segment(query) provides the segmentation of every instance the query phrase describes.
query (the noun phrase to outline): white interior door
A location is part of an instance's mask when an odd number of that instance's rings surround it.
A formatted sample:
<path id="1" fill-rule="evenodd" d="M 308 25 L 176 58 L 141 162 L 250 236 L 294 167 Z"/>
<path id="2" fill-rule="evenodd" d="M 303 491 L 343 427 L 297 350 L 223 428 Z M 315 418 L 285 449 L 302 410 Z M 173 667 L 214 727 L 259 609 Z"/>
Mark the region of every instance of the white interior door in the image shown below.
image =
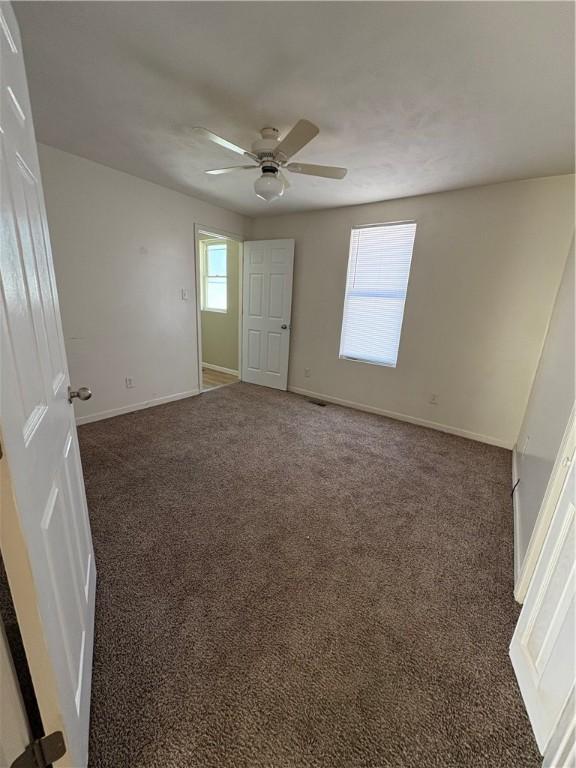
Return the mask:
<path id="1" fill-rule="evenodd" d="M 242 381 L 284 390 L 287 390 L 294 255 L 294 239 L 249 241 L 244 243 L 242 362 Z"/>
<path id="2" fill-rule="evenodd" d="M 96 573 L 73 409 L 68 400 L 69 381 L 37 154 L 19 33 L 11 5 L 0 3 L 1 126 L 1 253 L 0 266 L 1 300 L 1 382 L 0 413 L 1 441 L 11 473 L 17 520 L 32 573 L 35 599 L 43 637 L 30 637 L 22 627 L 23 640 L 29 657 L 40 643 L 45 645 L 55 684 L 55 694 L 68 751 L 66 762 L 79 768 L 87 765 L 87 755 Z M 16 580 L 17 574 L 5 557 L 9 580 Z M 33 658 L 30 665 L 35 684 L 35 666 Z M 25 608 L 14 599 L 17 613 Z M 43 698 L 38 703 L 44 720 Z"/>
<path id="3" fill-rule="evenodd" d="M 510 654 L 540 752 L 546 753 L 553 736 L 560 750 L 566 748 L 566 738 L 558 738 L 557 729 L 560 723 L 567 738 L 574 738 L 576 715 L 574 708 L 574 697 L 576 681 L 576 635 L 575 631 L 576 565 L 575 515 L 576 495 L 574 460 L 572 456 L 571 465 L 538 561 L 511 644 Z M 567 766 L 567 762 L 555 762 L 551 759 L 550 765 Z"/>

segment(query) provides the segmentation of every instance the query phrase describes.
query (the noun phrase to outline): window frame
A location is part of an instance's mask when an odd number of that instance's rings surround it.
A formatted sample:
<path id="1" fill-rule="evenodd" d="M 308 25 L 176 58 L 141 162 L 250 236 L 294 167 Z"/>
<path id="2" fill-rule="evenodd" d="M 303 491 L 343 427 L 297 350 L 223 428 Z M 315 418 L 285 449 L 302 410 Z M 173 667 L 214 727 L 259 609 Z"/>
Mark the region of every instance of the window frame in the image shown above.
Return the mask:
<path id="1" fill-rule="evenodd" d="M 358 363 L 396 369 L 399 361 L 405 312 L 416 241 L 417 223 L 416 219 L 353 225 L 350 228 L 347 267 L 342 308 L 338 359 Z M 343 354 L 342 350 L 344 331 L 344 323 L 347 305 L 350 271 L 352 267 L 352 246 L 354 234 L 358 230 L 401 226 L 414 224 L 414 236 L 410 258 L 402 311 L 395 362 L 377 361 Z"/>
<path id="2" fill-rule="evenodd" d="M 204 240 L 200 241 L 201 251 L 201 311 L 222 314 L 227 314 L 229 310 L 229 303 L 228 290 L 229 286 L 228 265 L 228 248 L 227 241 L 219 238 L 211 240 Z M 208 292 L 208 280 L 211 278 L 225 279 L 226 295 L 226 309 L 208 306 L 207 302 Z M 212 275 L 208 273 L 209 260 L 208 257 L 208 250 L 210 245 L 224 246 L 226 254 L 226 275 Z"/>

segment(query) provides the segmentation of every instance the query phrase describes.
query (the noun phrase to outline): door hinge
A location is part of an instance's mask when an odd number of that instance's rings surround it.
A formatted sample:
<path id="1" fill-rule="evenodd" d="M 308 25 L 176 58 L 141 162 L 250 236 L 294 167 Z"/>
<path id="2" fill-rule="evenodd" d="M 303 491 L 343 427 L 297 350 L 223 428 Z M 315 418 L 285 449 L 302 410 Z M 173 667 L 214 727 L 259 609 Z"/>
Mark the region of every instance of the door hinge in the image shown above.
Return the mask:
<path id="1" fill-rule="evenodd" d="M 32 741 L 20 755 L 15 759 L 10 768 L 48 768 L 54 762 L 62 757 L 67 752 L 62 731 L 56 731 L 44 737 Z"/>

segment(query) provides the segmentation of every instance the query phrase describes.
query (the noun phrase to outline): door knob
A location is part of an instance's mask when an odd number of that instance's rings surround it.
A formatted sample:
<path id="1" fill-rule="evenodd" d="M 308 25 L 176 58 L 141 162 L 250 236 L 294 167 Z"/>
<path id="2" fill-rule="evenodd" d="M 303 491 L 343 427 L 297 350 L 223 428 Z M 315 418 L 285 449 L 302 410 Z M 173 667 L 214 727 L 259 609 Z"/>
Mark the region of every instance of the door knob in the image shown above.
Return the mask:
<path id="1" fill-rule="evenodd" d="M 281 329 L 288 329 L 288 325 L 286 324 L 282 324 L 281 327 Z"/>
<path id="2" fill-rule="evenodd" d="M 89 400 L 91 398 L 92 394 L 91 390 L 86 387 L 81 387 L 77 390 L 72 390 L 70 386 L 68 386 L 68 401 L 70 404 L 75 397 L 83 401 Z"/>

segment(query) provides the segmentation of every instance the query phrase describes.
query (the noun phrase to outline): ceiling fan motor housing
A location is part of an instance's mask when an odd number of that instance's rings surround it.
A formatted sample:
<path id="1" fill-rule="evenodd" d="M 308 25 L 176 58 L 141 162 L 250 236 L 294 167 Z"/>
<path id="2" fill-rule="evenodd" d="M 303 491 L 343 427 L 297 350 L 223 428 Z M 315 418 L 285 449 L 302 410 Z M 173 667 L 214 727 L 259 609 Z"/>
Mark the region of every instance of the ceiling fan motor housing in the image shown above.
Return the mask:
<path id="1" fill-rule="evenodd" d="M 262 159 L 273 158 L 274 154 L 279 142 L 279 131 L 275 128 L 268 127 L 261 130 L 261 138 L 255 141 L 252 146 L 252 151 Z"/>
<path id="2" fill-rule="evenodd" d="M 277 175 L 279 170 L 279 166 L 277 163 L 267 160 L 263 160 L 262 164 L 261 164 L 260 168 L 263 174 Z"/>

